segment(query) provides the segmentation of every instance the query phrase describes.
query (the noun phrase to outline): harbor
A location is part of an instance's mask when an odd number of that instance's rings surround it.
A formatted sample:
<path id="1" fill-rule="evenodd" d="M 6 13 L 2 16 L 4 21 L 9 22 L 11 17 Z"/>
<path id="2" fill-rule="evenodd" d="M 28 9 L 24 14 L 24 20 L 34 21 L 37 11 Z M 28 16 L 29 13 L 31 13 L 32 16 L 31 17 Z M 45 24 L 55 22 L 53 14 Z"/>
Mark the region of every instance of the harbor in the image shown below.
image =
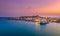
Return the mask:
<path id="1" fill-rule="evenodd" d="M 38 24 L 38 22 L 34 22 L 26 21 L 14 20 L 7 20 L 3 19 L 3 21 L 1 18 L 0 23 L 0 28 L 1 26 L 0 31 L 0 36 L 60 36 L 60 24 L 59 23 L 55 23 L 43 24 Z"/>
<path id="2" fill-rule="evenodd" d="M 10 17 L 6 19 L 11 20 L 19 20 L 32 22 L 44 22 L 42 21 L 47 22 L 58 23 L 60 23 L 60 18 L 56 18 L 48 17 L 43 17 L 36 15 L 38 16 L 27 16 L 15 17 Z"/>

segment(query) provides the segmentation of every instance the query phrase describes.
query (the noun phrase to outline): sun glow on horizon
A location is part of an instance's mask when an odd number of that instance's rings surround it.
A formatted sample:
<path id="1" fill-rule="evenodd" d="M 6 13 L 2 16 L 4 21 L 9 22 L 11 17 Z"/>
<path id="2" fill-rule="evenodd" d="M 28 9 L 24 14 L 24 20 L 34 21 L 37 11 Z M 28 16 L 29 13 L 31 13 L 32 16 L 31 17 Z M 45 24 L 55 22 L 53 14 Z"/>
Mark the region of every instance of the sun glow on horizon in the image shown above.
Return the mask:
<path id="1" fill-rule="evenodd" d="M 1 9 L 0 12 L 0 16 L 14 16 L 27 15 L 38 15 L 36 14 L 40 15 L 38 14 L 47 15 L 60 15 L 60 0 L 28 0 L 30 1 L 26 0 L 15 0 L 11 1 L 13 0 L 8 0 L 4 1 L 0 0 L 1 5 L 0 8 Z"/>

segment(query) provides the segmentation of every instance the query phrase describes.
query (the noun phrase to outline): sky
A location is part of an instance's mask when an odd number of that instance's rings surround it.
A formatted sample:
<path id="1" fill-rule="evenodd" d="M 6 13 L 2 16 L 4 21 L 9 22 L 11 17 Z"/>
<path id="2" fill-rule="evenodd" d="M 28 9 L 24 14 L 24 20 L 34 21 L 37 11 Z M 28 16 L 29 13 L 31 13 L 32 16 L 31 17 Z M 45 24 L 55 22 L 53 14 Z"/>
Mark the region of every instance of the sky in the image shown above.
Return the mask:
<path id="1" fill-rule="evenodd" d="M 9 17 L 12 16 L 22 16 L 35 15 L 48 16 L 60 16 L 60 0 L 0 0 L 0 17 L 5 16 L 3 17 L 7 16 Z"/>

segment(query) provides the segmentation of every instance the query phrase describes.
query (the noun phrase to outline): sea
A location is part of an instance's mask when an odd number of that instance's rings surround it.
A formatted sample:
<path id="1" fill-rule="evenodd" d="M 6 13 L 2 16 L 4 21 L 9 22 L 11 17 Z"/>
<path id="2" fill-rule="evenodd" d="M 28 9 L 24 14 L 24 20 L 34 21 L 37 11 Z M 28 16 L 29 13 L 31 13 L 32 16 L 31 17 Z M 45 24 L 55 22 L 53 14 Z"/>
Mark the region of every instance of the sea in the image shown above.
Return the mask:
<path id="1" fill-rule="evenodd" d="M 51 23 L 43 25 L 41 25 L 36 22 L 32 22 L 24 21 L 16 20 L 12 20 L 0 19 L 0 36 L 60 36 L 60 23 Z"/>

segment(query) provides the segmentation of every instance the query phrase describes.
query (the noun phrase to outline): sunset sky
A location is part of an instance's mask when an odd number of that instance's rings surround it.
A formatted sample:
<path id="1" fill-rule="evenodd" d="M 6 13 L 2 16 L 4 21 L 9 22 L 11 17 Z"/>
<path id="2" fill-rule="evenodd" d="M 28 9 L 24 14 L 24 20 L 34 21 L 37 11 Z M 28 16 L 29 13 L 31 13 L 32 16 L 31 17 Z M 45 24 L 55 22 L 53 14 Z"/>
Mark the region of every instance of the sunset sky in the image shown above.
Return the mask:
<path id="1" fill-rule="evenodd" d="M 60 16 L 60 0 L 0 0 L 0 16 L 20 16 L 31 15 L 35 15 L 48 16 Z"/>

